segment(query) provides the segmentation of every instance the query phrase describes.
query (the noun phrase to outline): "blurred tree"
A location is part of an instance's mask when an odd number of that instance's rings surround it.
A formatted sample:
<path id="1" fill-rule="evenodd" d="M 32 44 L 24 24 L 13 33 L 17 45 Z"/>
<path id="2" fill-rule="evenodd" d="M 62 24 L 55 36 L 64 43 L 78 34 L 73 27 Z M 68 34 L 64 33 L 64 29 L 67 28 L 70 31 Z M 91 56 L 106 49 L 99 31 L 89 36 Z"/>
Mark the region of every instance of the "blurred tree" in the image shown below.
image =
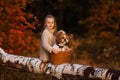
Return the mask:
<path id="1" fill-rule="evenodd" d="M 120 30 L 119 25 L 120 27 L 120 14 L 119 16 L 120 12 L 120 1 L 118 0 L 111 0 L 113 1 L 105 0 L 106 1 L 102 0 L 94 0 L 94 3 L 96 3 L 96 5 L 93 5 L 89 11 L 89 15 L 86 19 L 85 21 L 81 21 L 78 23 L 83 24 L 84 22 L 89 29 L 90 33 L 90 34 L 95 35 L 100 34 L 102 31 L 113 32 L 113 34 L 118 34 Z M 92 2 L 91 3 L 92 5 Z"/>
<path id="2" fill-rule="evenodd" d="M 31 14 L 27 14 L 25 13 L 25 9 L 27 2 L 27 0 L 1 0 L 0 3 L 0 47 L 1 47 L 5 50 L 10 53 L 23 54 L 28 52 L 29 51 L 34 51 L 35 49 L 35 45 L 32 43 L 35 43 L 35 38 L 34 40 L 32 36 L 34 36 L 33 32 L 31 30 L 27 30 L 28 28 L 33 29 L 34 29 L 34 26 L 37 21 L 38 21 L 37 18 L 33 17 L 33 15 Z M 31 22 L 27 21 L 27 18 L 35 18 L 36 22 Z"/>
<path id="3" fill-rule="evenodd" d="M 86 37 L 88 40 L 86 42 L 90 39 L 91 41 L 91 43 L 89 43 L 90 47 L 91 47 L 95 50 L 90 49 L 95 52 L 91 52 L 91 54 L 94 58 L 94 60 L 97 55 L 98 57 L 102 55 L 104 55 L 105 54 L 100 54 L 104 52 L 104 49 L 109 48 L 114 50 L 114 52 L 112 52 L 106 51 L 110 53 L 106 55 L 108 56 L 106 57 L 110 57 L 109 58 L 114 56 L 115 58 L 119 60 L 119 57 L 116 57 L 119 55 L 120 49 L 119 51 L 120 45 L 120 26 L 119 28 L 120 24 L 120 1 L 118 0 L 92 0 L 91 2 L 90 0 L 91 8 L 89 8 L 88 17 L 85 17 L 87 18 L 83 20 L 79 20 L 79 24 L 81 25 L 85 25 L 85 26 L 88 30 L 87 36 Z M 101 63 L 101 59 L 104 59 L 103 56 L 102 56 L 100 60 Z M 93 2 L 93 6 L 92 4 Z"/>
<path id="4" fill-rule="evenodd" d="M 44 20 L 44 18 L 47 14 L 51 14 L 55 15 L 56 19 L 57 19 L 58 29 L 63 29 L 68 32 L 78 33 L 83 31 L 84 30 L 80 28 L 86 28 L 84 27 L 80 27 L 78 23 L 79 19 L 81 19 L 81 20 L 87 17 L 88 13 L 89 12 L 87 12 L 91 5 L 90 6 L 90 1 L 86 0 L 82 1 L 84 0 L 31 0 L 29 4 L 27 4 L 27 11 L 32 13 L 36 15 L 39 19 L 40 21 Z M 41 28 L 39 25 L 38 27 L 39 31 Z"/>

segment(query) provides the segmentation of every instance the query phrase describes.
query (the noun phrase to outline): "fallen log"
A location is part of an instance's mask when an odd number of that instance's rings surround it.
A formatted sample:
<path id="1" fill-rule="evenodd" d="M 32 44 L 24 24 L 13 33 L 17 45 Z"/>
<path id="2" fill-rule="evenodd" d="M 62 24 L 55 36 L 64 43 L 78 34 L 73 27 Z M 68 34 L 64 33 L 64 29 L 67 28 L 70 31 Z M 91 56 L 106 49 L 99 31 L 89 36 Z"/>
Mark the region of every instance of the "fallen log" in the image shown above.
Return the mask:
<path id="1" fill-rule="evenodd" d="M 38 58 L 33 58 L 22 56 L 15 55 L 4 52 L 4 51 L 1 47 L 0 50 L 0 61 L 4 64 L 6 64 L 12 67 L 19 69 L 23 69 L 34 73 L 38 73 L 42 74 L 42 73 L 54 76 L 55 77 L 58 79 L 60 79 L 64 76 L 66 75 L 71 76 L 81 77 L 96 78 L 104 80 L 120 80 L 120 71 L 118 70 L 113 70 L 101 68 L 95 68 L 91 66 L 82 65 L 78 64 L 73 64 L 67 63 L 59 65 L 55 65 L 50 63 L 44 63 Z"/>

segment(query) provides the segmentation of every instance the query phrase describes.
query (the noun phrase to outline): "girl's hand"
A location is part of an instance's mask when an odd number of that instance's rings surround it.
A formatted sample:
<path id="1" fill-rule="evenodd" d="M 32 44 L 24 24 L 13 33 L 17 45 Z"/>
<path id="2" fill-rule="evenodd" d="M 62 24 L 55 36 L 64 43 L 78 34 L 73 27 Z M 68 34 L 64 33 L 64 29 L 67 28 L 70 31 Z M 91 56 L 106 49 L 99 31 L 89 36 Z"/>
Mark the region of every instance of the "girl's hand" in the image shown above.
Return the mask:
<path id="1" fill-rule="evenodd" d="M 66 47 L 66 52 L 72 52 L 74 51 L 70 48 Z"/>
<path id="2" fill-rule="evenodd" d="M 55 55 L 56 54 L 60 52 L 56 49 L 54 48 L 53 47 L 52 51 Z"/>

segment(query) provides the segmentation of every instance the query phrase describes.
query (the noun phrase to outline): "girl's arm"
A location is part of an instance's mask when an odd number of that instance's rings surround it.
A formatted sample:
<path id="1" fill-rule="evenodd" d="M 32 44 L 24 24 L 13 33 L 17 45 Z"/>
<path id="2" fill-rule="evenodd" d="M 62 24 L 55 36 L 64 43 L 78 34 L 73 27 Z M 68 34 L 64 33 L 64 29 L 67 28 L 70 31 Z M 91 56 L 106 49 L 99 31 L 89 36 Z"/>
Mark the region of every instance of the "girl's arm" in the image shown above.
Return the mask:
<path id="1" fill-rule="evenodd" d="M 42 47 L 48 51 L 48 52 L 52 53 L 52 47 L 48 42 L 49 39 L 48 38 L 49 35 L 48 35 L 44 33 L 42 35 L 41 41 L 42 39 Z"/>

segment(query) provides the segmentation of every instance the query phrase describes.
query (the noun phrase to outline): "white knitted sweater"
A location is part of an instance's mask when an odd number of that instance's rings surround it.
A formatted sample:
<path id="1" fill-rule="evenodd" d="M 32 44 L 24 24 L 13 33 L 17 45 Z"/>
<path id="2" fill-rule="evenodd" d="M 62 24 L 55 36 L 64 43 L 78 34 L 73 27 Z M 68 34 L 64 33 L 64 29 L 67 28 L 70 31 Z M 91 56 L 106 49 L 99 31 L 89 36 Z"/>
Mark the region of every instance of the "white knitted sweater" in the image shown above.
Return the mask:
<path id="1" fill-rule="evenodd" d="M 49 55 L 52 51 L 52 47 L 55 43 L 55 36 L 53 34 L 53 30 L 44 29 L 44 30 L 41 36 L 41 40 L 40 51 L 40 58 L 41 60 L 47 62 L 45 61 L 49 61 Z"/>

